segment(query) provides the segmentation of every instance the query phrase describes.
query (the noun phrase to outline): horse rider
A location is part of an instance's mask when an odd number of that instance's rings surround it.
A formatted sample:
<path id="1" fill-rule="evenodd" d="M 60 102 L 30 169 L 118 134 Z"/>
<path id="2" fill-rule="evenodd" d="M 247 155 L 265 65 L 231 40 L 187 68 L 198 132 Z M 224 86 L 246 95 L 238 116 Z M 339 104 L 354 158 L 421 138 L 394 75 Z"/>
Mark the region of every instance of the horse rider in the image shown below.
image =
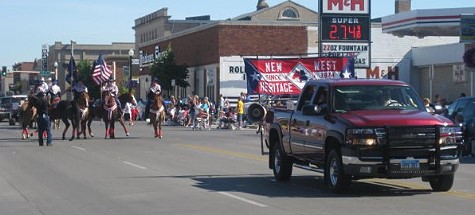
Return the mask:
<path id="1" fill-rule="evenodd" d="M 114 99 L 118 107 L 119 115 L 123 115 L 123 112 L 121 103 L 118 97 L 119 90 L 115 82 L 115 79 L 111 77 L 104 86 L 102 90 L 106 92 L 109 92 L 110 94 Z"/>
<path id="2" fill-rule="evenodd" d="M 74 85 L 73 85 L 72 89 L 74 97 L 74 101 L 78 102 L 77 101 L 80 97 L 81 93 L 85 92 L 88 93 L 88 89 L 84 84 L 82 80 L 83 79 L 78 79 Z"/>
<path id="3" fill-rule="evenodd" d="M 145 110 L 146 112 L 146 117 L 148 117 L 150 106 L 153 102 L 155 99 L 155 95 L 161 95 L 161 86 L 159 83 L 159 82 L 158 78 L 154 77 L 152 80 L 147 97 L 147 102 Z"/>
<path id="4" fill-rule="evenodd" d="M 50 98 L 50 104 L 54 105 L 58 103 L 61 99 L 61 88 L 56 84 L 58 83 L 56 79 L 52 79 L 50 88 L 49 89 L 48 94 Z"/>
<path id="5" fill-rule="evenodd" d="M 36 96 L 38 96 L 41 92 L 44 96 L 48 91 L 48 87 L 46 83 L 45 84 L 44 79 L 40 79 L 36 81 L 35 86 L 31 89 L 30 93 Z"/>

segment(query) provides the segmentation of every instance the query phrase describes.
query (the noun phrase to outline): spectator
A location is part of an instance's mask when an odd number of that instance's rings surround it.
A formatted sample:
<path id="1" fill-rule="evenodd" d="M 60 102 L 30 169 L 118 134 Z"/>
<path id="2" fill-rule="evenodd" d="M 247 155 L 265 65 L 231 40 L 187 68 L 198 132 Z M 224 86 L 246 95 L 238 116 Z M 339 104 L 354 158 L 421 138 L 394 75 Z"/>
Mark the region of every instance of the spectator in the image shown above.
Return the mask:
<path id="1" fill-rule="evenodd" d="M 431 105 L 431 102 L 429 98 L 427 98 L 427 97 L 423 99 L 423 102 L 425 107 L 427 111 L 428 112 L 432 113 L 436 111 L 434 109 Z"/>
<path id="2" fill-rule="evenodd" d="M 242 97 L 240 97 L 238 98 L 237 109 L 237 115 L 238 129 L 242 128 L 243 126 L 243 121 L 244 109 L 244 105 Z"/>

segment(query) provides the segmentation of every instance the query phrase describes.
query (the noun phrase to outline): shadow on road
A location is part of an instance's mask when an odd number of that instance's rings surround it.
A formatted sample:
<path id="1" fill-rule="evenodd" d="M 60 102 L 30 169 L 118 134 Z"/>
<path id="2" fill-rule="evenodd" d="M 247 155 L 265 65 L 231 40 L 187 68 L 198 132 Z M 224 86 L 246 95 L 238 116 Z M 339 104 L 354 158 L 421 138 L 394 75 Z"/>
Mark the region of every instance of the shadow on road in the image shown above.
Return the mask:
<path id="1" fill-rule="evenodd" d="M 346 192 L 342 194 L 336 194 L 329 191 L 323 183 L 323 177 L 315 176 L 293 176 L 289 182 L 276 182 L 273 177 L 266 174 L 256 174 L 254 175 L 193 175 L 171 176 L 155 176 L 133 177 L 136 178 L 186 178 L 196 181 L 196 187 L 207 190 L 217 192 L 239 192 L 274 198 L 283 197 L 325 198 L 331 197 L 334 198 L 357 197 L 383 197 L 406 196 L 410 196 L 433 193 L 431 189 L 415 189 L 408 187 L 399 186 L 381 183 L 377 183 L 370 181 L 354 181 L 350 189 Z"/>

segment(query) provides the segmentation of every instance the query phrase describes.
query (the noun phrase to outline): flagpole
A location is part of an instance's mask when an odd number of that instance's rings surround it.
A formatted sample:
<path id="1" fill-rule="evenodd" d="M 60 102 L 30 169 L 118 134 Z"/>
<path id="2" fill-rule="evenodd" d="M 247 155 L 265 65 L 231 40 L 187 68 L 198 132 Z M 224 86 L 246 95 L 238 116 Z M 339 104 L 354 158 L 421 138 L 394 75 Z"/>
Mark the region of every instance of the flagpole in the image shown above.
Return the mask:
<path id="1" fill-rule="evenodd" d="M 75 56 L 74 55 L 74 41 L 72 40 L 70 40 L 71 46 L 71 57 Z M 73 84 L 75 80 L 74 79 L 74 73 L 75 71 L 74 70 L 70 72 L 72 73 L 71 76 L 71 84 Z"/>

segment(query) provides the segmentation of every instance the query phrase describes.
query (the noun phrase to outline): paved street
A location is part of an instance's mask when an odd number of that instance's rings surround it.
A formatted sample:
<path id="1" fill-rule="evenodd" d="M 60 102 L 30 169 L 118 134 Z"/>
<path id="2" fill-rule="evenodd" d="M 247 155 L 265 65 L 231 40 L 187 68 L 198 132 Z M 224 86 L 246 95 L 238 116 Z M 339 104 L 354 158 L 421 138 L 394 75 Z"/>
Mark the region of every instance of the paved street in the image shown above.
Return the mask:
<path id="1" fill-rule="evenodd" d="M 130 128 L 131 134 L 128 138 L 120 128 L 116 132 L 116 140 L 104 139 L 104 128 L 97 120 L 92 126 L 97 137 L 72 141 L 60 140 L 61 130 L 53 130 L 54 136 L 53 147 L 39 147 L 35 136 L 28 140 L 21 140 L 21 130 L 4 122 L 0 122 L 0 215 L 89 215 L 194 214 L 241 214 L 339 214 L 384 214 L 388 215 L 417 214 L 472 214 L 475 200 L 475 158 L 464 158 L 457 174 L 453 191 L 438 193 L 431 192 L 428 184 L 419 179 L 403 180 L 390 180 L 374 179 L 353 182 L 351 193 L 339 195 L 330 192 L 323 186 L 322 175 L 294 168 L 294 175 L 289 183 L 276 182 L 267 166 L 267 157 L 260 154 L 259 138 L 252 129 L 228 130 L 193 131 L 189 128 L 170 126 L 164 127 L 164 139 L 154 139 L 151 127 L 142 122 Z"/>

